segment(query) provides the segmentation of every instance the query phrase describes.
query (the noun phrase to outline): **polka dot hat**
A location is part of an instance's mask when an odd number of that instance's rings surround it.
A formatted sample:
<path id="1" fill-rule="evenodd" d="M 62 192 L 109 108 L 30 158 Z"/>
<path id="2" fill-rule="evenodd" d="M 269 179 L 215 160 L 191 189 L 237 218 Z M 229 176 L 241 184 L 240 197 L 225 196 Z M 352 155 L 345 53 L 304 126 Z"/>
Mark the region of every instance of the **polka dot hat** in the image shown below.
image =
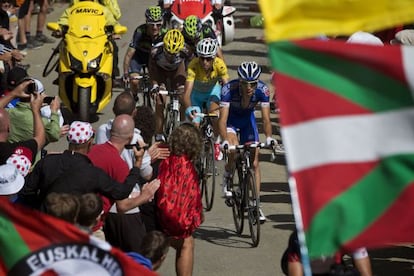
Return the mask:
<path id="1" fill-rule="evenodd" d="M 9 164 L 13 165 L 16 167 L 23 177 L 24 177 L 29 173 L 31 165 L 31 162 L 27 156 L 23 155 L 16 154 L 12 154 L 7 160 L 6 163 Z"/>
<path id="2" fill-rule="evenodd" d="M 94 132 L 90 123 L 86 122 L 78 121 L 74 121 L 70 126 L 70 127 L 67 138 L 70 144 L 83 144 L 89 141 L 89 139 L 93 137 L 94 136 Z"/>

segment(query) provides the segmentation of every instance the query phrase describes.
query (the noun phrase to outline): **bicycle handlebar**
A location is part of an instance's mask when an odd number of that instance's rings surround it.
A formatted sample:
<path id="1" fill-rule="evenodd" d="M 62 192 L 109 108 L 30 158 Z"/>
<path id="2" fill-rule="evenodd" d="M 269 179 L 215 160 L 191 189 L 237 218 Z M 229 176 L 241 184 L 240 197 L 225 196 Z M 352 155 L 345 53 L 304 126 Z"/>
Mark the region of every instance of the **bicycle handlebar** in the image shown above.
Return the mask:
<path id="1" fill-rule="evenodd" d="M 254 142 L 252 143 L 248 143 L 241 145 L 226 145 L 223 147 L 221 148 L 224 150 L 242 150 L 248 148 L 250 149 L 255 148 L 267 148 L 265 145 L 265 143 L 258 142 Z"/>
<path id="2" fill-rule="evenodd" d="M 197 117 L 204 118 L 215 118 L 219 117 L 219 115 L 215 113 L 201 113 L 195 112 L 197 113 L 193 113 L 192 115 Z"/>
<path id="3" fill-rule="evenodd" d="M 159 91 L 155 93 L 162 95 L 174 96 L 183 94 L 183 92 L 177 91 L 160 90 L 159 90 Z"/>

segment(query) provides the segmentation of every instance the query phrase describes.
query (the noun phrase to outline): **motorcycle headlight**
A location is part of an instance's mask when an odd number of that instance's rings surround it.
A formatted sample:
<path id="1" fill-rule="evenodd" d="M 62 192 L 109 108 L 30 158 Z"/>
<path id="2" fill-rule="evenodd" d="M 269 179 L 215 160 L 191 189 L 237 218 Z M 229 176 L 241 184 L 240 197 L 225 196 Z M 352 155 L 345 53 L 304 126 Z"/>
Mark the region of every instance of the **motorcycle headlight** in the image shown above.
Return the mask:
<path id="1" fill-rule="evenodd" d="M 100 63 L 102 56 L 102 54 L 100 54 L 97 58 L 93 59 L 88 62 L 87 67 L 88 72 L 95 71 L 99 70 Z"/>
<path id="2" fill-rule="evenodd" d="M 73 71 L 80 72 L 81 72 L 83 68 L 82 67 L 82 62 L 74 57 L 74 56 L 69 53 L 68 52 L 70 63 L 70 67 Z"/>

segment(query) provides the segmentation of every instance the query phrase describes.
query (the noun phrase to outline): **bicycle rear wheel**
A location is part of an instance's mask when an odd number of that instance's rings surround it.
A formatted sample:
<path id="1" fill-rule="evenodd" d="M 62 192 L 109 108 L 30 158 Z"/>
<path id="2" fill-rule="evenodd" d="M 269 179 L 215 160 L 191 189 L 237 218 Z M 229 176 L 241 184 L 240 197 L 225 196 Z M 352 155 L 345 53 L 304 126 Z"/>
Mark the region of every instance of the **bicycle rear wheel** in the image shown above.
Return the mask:
<path id="1" fill-rule="evenodd" d="M 215 186 L 215 182 L 216 170 L 214 154 L 214 145 L 212 139 L 207 139 L 204 143 L 203 162 L 202 182 L 202 188 L 203 206 L 206 211 L 210 211 L 212 208 L 214 200 Z"/>
<path id="2" fill-rule="evenodd" d="M 244 193 L 242 185 L 243 177 L 242 179 L 242 174 L 240 170 L 237 170 L 237 176 L 233 175 L 233 179 L 232 179 L 231 183 L 233 194 L 233 199 L 232 197 L 233 203 L 232 208 L 233 218 L 237 234 L 239 235 L 243 232 L 244 222 L 244 212 L 245 204 L 244 197 Z"/>
<path id="3" fill-rule="evenodd" d="M 253 247 L 257 247 L 259 243 L 260 239 L 260 227 L 259 200 L 258 195 L 256 189 L 256 185 L 254 175 L 254 173 L 250 168 L 247 172 L 245 180 L 245 192 L 246 190 L 245 198 L 247 213 L 247 218 L 249 223 L 249 227 L 253 244 Z"/>

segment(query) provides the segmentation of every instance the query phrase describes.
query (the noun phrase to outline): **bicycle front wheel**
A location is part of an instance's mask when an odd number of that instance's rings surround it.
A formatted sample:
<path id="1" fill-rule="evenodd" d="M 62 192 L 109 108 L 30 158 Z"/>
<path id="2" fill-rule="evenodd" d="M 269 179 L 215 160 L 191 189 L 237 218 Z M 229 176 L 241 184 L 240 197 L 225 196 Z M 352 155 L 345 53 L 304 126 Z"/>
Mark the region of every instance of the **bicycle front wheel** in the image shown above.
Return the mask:
<path id="1" fill-rule="evenodd" d="M 232 208 L 233 218 L 237 234 L 239 235 L 243 232 L 244 222 L 244 210 L 245 204 L 244 197 L 244 193 L 242 185 L 243 179 L 241 170 L 237 170 L 238 175 L 236 177 L 234 174 L 231 183 L 233 193 L 232 198 L 233 203 Z"/>
<path id="2" fill-rule="evenodd" d="M 253 244 L 253 247 L 257 247 L 259 243 L 260 239 L 260 223 L 259 202 L 259 198 L 257 193 L 255 180 L 254 173 L 250 168 L 247 172 L 245 180 L 245 186 L 246 190 L 245 198 L 247 213 L 247 218 L 249 223 L 249 227 Z"/>
<path id="3" fill-rule="evenodd" d="M 215 188 L 215 182 L 216 170 L 214 154 L 214 145 L 212 139 L 207 139 L 204 144 L 203 164 L 202 183 L 203 206 L 206 211 L 210 211 L 213 207 Z"/>
<path id="4" fill-rule="evenodd" d="M 178 125 L 178 117 L 179 115 L 177 111 L 169 109 L 167 113 L 166 119 L 165 122 L 166 122 L 165 127 L 165 134 L 168 138 L 172 132 Z"/>

